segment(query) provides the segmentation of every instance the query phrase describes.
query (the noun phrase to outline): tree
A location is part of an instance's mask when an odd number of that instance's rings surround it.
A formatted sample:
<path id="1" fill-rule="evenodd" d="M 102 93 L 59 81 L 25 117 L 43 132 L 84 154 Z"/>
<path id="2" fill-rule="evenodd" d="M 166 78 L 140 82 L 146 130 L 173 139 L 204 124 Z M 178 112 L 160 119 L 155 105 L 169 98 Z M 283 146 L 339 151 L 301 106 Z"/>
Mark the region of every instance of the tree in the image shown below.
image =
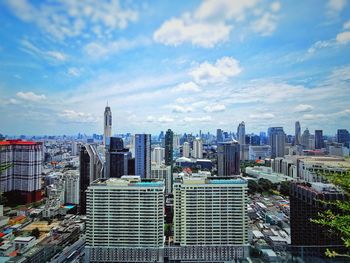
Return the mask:
<path id="1" fill-rule="evenodd" d="M 329 228 L 340 235 L 346 247 L 350 248 L 350 191 L 350 171 L 340 173 L 322 174 L 322 176 L 335 185 L 341 188 L 345 196 L 345 200 L 339 200 L 332 202 L 327 202 L 331 207 L 335 207 L 337 212 L 333 209 L 334 210 L 329 209 L 324 212 L 319 214 L 319 218 L 310 220 L 313 222 L 324 226 Z M 327 250 L 326 254 L 330 257 L 334 257 L 340 255 L 334 251 Z M 349 253 L 347 256 L 350 257 Z"/>
<path id="2" fill-rule="evenodd" d="M 280 188 L 279 190 L 282 195 L 289 196 L 290 188 L 290 182 L 288 181 L 282 181 L 280 184 Z"/>
<path id="3" fill-rule="evenodd" d="M 31 236 L 34 236 L 37 240 L 40 236 L 40 230 L 38 228 L 34 228 L 31 232 Z"/>
<path id="4" fill-rule="evenodd" d="M 256 192 L 260 192 L 261 189 L 260 188 L 257 182 L 253 180 L 248 180 L 248 193 L 251 194 L 255 194 Z"/>

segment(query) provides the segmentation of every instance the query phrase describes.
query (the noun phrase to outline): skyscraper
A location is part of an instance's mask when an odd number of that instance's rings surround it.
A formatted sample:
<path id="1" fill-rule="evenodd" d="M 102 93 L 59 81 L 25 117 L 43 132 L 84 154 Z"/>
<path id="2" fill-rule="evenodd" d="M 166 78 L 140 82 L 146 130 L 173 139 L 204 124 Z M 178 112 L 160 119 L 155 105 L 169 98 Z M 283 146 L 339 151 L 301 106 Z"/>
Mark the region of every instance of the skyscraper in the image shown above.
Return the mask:
<path id="1" fill-rule="evenodd" d="M 217 129 L 217 136 L 216 134 L 217 143 L 223 142 L 223 133 L 221 129 Z"/>
<path id="2" fill-rule="evenodd" d="M 0 190 L 4 193 L 8 201 L 14 205 L 23 204 L 39 201 L 41 198 L 41 179 L 43 156 L 43 145 L 39 142 L 16 140 L 0 141 L 0 163 L 9 166 L 5 171 L 0 172 Z"/>
<path id="3" fill-rule="evenodd" d="M 149 134 L 136 134 L 135 137 L 135 174 L 139 176 L 141 176 L 141 178 L 150 178 L 151 174 L 151 135 Z"/>
<path id="4" fill-rule="evenodd" d="M 202 139 L 198 138 L 196 138 L 193 142 L 193 153 L 192 157 L 194 158 L 201 159 L 203 158 L 203 143 Z"/>
<path id="5" fill-rule="evenodd" d="M 240 145 L 242 145 L 246 144 L 245 141 L 245 124 L 243 120 L 238 126 L 237 131 L 237 138 Z"/>
<path id="6" fill-rule="evenodd" d="M 107 139 L 106 152 L 106 178 L 119 178 L 124 175 L 128 175 L 128 162 L 130 158 L 131 160 L 131 154 L 128 149 L 124 149 L 124 144 L 122 138 L 112 137 L 111 137 Z"/>
<path id="7" fill-rule="evenodd" d="M 332 207 L 322 202 L 327 201 L 344 200 L 345 196 L 331 185 L 322 183 L 312 183 L 312 186 L 299 183 L 294 183 L 291 185 L 290 198 L 290 212 L 291 234 L 292 252 L 297 255 L 304 256 L 305 262 L 320 262 L 311 258 L 314 257 L 325 257 L 325 253 L 328 244 L 331 250 L 335 250 L 343 248 L 343 243 L 340 237 L 329 231 L 324 227 L 309 220 L 318 218 L 318 213 L 323 212 Z"/>
<path id="8" fill-rule="evenodd" d="M 300 123 L 298 120 L 295 124 L 295 145 L 300 145 L 301 143 L 301 128 Z"/>
<path id="9" fill-rule="evenodd" d="M 156 147 L 152 149 L 152 163 L 156 163 L 157 165 L 161 165 L 163 162 L 165 155 L 165 149 L 162 147 Z"/>
<path id="10" fill-rule="evenodd" d="M 121 178 L 104 179 L 93 182 L 89 187 L 87 191 L 87 211 L 86 234 L 86 262 L 163 262 L 164 214 L 164 183 L 160 181 L 145 182 L 141 181 L 139 176 L 124 176 Z"/>
<path id="11" fill-rule="evenodd" d="M 187 158 L 190 157 L 190 144 L 188 142 L 184 142 L 183 145 L 182 152 L 182 156 Z"/>
<path id="12" fill-rule="evenodd" d="M 315 130 L 315 149 L 322 149 L 324 147 L 323 132 L 322 130 Z"/>
<path id="13" fill-rule="evenodd" d="M 104 131 L 103 144 L 106 145 L 106 142 L 107 138 L 111 137 L 112 131 L 112 115 L 110 107 L 109 108 L 108 103 L 106 107 L 105 106 L 104 117 Z"/>
<path id="14" fill-rule="evenodd" d="M 186 261 L 209 262 L 231 262 L 247 256 L 248 240 L 247 192 L 247 182 L 241 179 L 219 179 L 213 178 L 183 178 L 181 182 L 174 183 L 174 244 L 186 249 L 191 248 L 191 252 Z M 220 253 L 215 253 L 218 247 L 220 247 Z"/>
<path id="15" fill-rule="evenodd" d="M 302 144 L 303 148 L 308 149 L 310 149 L 309 145 L 310 135 L 311 135 L 308 129 L 309 128 L 306 128 L 303 133 L 301 137 L 301 146 Z"/>
<path id="16" fill-rule="evenodd" d="M 282 157 L 285 155 L 285 140 L 286 136 L 283 130 L 283 127 L 272 127 L 268 129 L 269 143 L 269 144 L 271 147 L 271 158 Z"/>
<path id="17" fill-rule="evenodd" d="M 165 137 L 165 165 L 169 165 L 172 166 L 173 164 L 173 137 L 174 135 L 172 130 L 170 129 L 169 128 L 166 132 Z"/>
<path id="18" fill-rule="evenodd" d="M 345 147 L 348 147 L 349 149 L 350 139 L 350 135 L 347 129 L 338 129 L 337 132 L 337 142 L 339 143 L 343 143 Z"/>
<path id="19" fill-rule="evenodd" d="M 226 176 L 239 175 L 240 173 L 240 146 L 237 141 L 234 141 L 230 142 L 224 142 L 219 144 L 218 147 L 217 153 L 218 165 L 218 176 Z"/>

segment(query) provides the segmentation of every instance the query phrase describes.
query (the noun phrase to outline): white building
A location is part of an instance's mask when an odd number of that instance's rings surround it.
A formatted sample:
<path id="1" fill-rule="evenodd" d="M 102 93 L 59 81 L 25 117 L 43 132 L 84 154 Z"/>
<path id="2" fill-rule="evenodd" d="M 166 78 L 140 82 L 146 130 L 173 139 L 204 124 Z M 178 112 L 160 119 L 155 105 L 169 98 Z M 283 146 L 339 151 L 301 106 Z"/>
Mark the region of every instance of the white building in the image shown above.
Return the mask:
<path id="1" fill-rule="evenodd" d="M 198 138 L 197 138 L 193 140 L 193 146 L 192 157 L 198 159 L 202 159 L 203 157 L 203 143 L 202 139 Z"/>
<path id="2" fill-rule="evenodd" d="M 250 144 L 249 149 L 249 160 L 263 160 L 271 157 L 271 146 L 267 145 L 261 146 L 251 146 Z"/>
<path id="3" fill-rule="evenodd" d="M 161 165 L 152 165 L 151 168 L 151 178 L 154 179 L 163 180 L 165 184 L 165 193 L 167 194 L 172 193 L 172 179 L 171 166 Z"/>
<path id="4" fill-rule="evenodd" d="M 173 148 L 175 149 L 179 149 L 180 147 L 180 143 L 181 135 L 177 134 L 174 134 L 173 137 Z"/>
<path id="5" fill-rule="evenodd" d="M 209 261 L 230 261 L 247 256 L 248 234 L 247 195 L 247 182 L 242 179 L 206 179 L 202 177 L 195 178 L 183 178 L 181 182 L 174 183 L 174 244 L 183 247 L 191 247 L 192 253 L 192 258 L 187 259 L 196 259 L 202 262 Z M 221 247 L 221 253 L 216 254 L 210 250 L 216 247 Z M 205 251 L 201 253 L 208 254 L 208 258 L 202 258 L 198 250 Z"/>
<path id="6" fill-rule="evenodd" d="M 164 218 L 164 185 L 162 181 L 150 182 L 142 182 L 139 176 L 124 176 L 121 178 L 101 179 L 94 182 L 88 187 L 87 194 L 86 255 L 87 262 L 162 262 L 163 258 Z"/>
<path id="7" fill-rule="evenodd" d="M 182 148 L 183 146 L 182 150 L 183 150 L 182 156 L 188 158 L 190 157 L 190 144 L 188 142 L 184 142 Z"/>
<path id="8" fill-rule="evenodd" d="M 161 165 L 163 162 L 165 155 L 165 149 L 162 147 L 156 147 L 152 149 L 151 158 L 152 163 L 154 163 L 158 165 Z"/>
<path id="9" fill-rule="evenodd" d="M 74 204 L 79 204 L 79 193 L 80 189 L 79 184 L 80 183 L 79 172 L 76 170 L 69 170 L 64 173 L 65 189 L 65 203 Z"/>

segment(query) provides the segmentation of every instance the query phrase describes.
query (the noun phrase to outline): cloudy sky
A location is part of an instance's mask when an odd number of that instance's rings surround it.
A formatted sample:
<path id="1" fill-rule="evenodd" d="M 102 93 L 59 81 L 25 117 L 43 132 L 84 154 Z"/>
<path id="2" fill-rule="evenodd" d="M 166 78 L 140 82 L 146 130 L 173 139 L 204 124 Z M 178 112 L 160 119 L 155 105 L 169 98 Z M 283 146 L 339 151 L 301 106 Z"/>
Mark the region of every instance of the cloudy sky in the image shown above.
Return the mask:
<path id="1" fill-rule="evenodd" d="M 113 133 L 136 132 L 149 132 L 155 134 L 170 127 L 177 132 L 196 132 L 200 129 L 213 132 L 218 128 L 235 131 L 238 123 L 245 120 L 247 132 L 257 132 L 265 130 L 270 126 L 283 126 L 288 133 L 293 133 L 294 121 L 299 120 L 303 128 L 322 128 L 326 134 L 334 134 L 337 128 L 350 128 L 350 4 L 347 0 L 313 1 L 218 0 L 190 1 L 92 1 L 51 0 L 45 1 L 7 0 L 0 1 L 0 134 L 53 134 L 102 133 L 104 107 L 108 101 L 113 113 Z"/>

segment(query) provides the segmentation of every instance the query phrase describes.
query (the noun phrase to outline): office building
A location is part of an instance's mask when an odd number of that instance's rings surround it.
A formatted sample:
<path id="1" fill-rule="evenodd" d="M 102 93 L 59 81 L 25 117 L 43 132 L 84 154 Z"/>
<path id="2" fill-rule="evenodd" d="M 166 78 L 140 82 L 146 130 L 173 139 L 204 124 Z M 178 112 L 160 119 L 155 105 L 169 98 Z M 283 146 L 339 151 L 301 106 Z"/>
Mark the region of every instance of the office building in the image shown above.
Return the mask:
<path id="1" fill-rule="evenodd" d="M 65 191 L 64 190 L 65 198 L 65 203 L 78 205 L 79 203 L 79 194 L 80 190 L 79 185 L 80 187 L 79 178 L 79 172 L 76 170 L 69 170 L 65 172 L 64 171 L 63 177 L 64 181 L 64 185 Z"/>
<path id="2" fill-rule="evenodd" d="M 322 130 L 315 130 L 315 149 L 320 149 L 324 148 L 323 132 Z"/>
<path id="3" fill-rule="evenodd" d="M 268 158 L 271 158 L 271 146 L 267 145 L 261 146 L 254 146 L 250 145 L 249 148 L 249 160 L 264 160 Z"/>
<path id="4" fill-rule="evenodd" d="M 108 105 L 105 107 L 104 116 L 104 131 L 103 144 L 106 145 L 106 142 L 107 138 L 111 137 L 112 133 L 112 115 L 110 107 Z"/>
<path id="5" fill-rule="evenodd" d="M 221 129 L 217 129 L 217 132 L 216 137 L 217 143 L 219 143 L 223 142 L 223 131 Z"/>
<path id="6" fill-rule="evenodd" d="M 106 157 L 105 178 L 120 178 L 121 176 L 129 174 L 128 171 L 128 163 L 130 158 L 131 160 L 131 154 L 128 149 L 124 149 L 124 144 L 122 138 L 115 137 L 111 137 L 107 139 L 106 150 Z"/>
<path id="7" fill-rule="evenodd" d="M 304 149 L 310 149 L 310 146 L 309 148 L 310 144 L 310 139 L 311 135 L 308 129 L 309 128 L 306 128 L 301 137 L 301 145 L 302 145 Z"/>
<path id="8" fill-rule="evenodd" d="M 154 163 L 158 165 L 160 165 L 162 164 L 165 157 L 165 148 L 161 147 L 156 147 L 152 149 L 152 154 L 151 159 L 152 163 Z"/>
<path id="9" fill-rule="evenodd" d="M 151 169 L 151 179 L 156 179 L 159 181 L 164 181 L 165 187 L 165 193 L 168 194 L 172 193 L 172 177 L 171 166 L 161 165 L 152 164 Z"/>
<path id="10" fill-rule="evenodd" d="M 139 176 L 124 176 L 121 178 L 112 178 L 107 180 L 103 179 L 93 182 L 87 190 L 87 200 L 86 245 L 86 262 L 163 262 L 164 252 L 163 248 L 164 228 L 164 185 L 162 181 L 147 182 L 143 182 Z"/>
<path id="11" fill-rule="evenodd" d="M 197 138 L 193 140 L 193 146 L 192 157 L 198 159 L 202 159 L 203 157 L 203 143 L 202 139 L 198 138 Z"/>
<path id="12" fill-rule="evenodd" d="M 173 140 L 174 134 L 172 130 L 170 129 L 169 128 L 166 132 L 165 137 L 165 165 L 168 165 L 172 166 L 173 164 Z"/>
<path id="13" fill-rule="evenodd" d="M 80 178 L 79 182 L 80 186 L 79 200 L 79 214 L 86 214 L 86 190 L 90 183 L 99 178 L 103 178 L 104 173 L 104 169 L 103 165 L 105 161 L 102 157 L 97 146 L 92 144 L 86 144 L 81 147 L 80 154 Z"/>
<path id="14" fill-rule="evenodd" d="M 43 156 L 43 145 L 39 142 L 16 140 L 0 141 L 0 163 L 9 166 L 5 171 L 0 172 L 0 188 L 7 198 L 8 202 L 14 204 L 24 204 L 38 201 L 42 198 L 41 193 L 41 179 Z"/>
<path id="15" fill-rule="evenodd" d="M 244 179 L 220 178 L 207 178 L 203 177 L 193 178 L 185 178 L 178 182 L 174 183 L 174 244 L 179 246 L 184 249 L 179 253 L 189 261 L 194 260 L 202 262 L 217 262 L 232 261 L 247 256 L 248 236 L 247 193 L 247 183 Z"/>
<path id="16" fill-rule="evenodd" d="M 184 142 L 182 148 L 182 156 L 188 158 L 190 157 L 190 144 L 188 142 Z"/>
<path id="17" fill-rule="evenodd" d="M 295 145 L 300 145 L 301 143 L 301 128 L 300 123 L 298 120 L 295 124 Z"/>
<path id="18" fill-rule="evenodd" d="M 345 147 L 349 148 L 350 139 L 350 135 L 348 131 L 349 130 L 343 129 L 338 129 L 337 132 L 337 142 L 339 143 L 343 143 Z"/>
<path id="19" fill-rule="evenodd" d="M 327 201 L 344 200 L 345 196 L 332 185 L 321 183 L 311 183 L 311 186 L 306 184 L 296 183 L 291 184 L 290 201 L 290 217 L 292 252 L 296 255 L 303 256 L 305 262 L 318 262 L 313 258 L 324 257 L 328 245 L 331 250 L 343 250 L 343 242 L 339 236 L 329 231 L 324 227 L 318 224 L 312 222 L 309 220 L 318 218 L 318 214 L 331 208 L 322 202 Z"/>
<path id="20" fill-rule="evenodd" d="M 269 144 L 271 147 L 271 158 L 282 157 L 285 155 L 285 138 L 286 136 L 283 130 L 283 127 L 272 127 L 268 129 L 269 143 Z"/>
<path id="21" fill-rule="evenodd" d="M 135 137 L 135 174 L 141 177 L 142 178 L 150 178 L 151 174 L 151 135 L 149 134 L 136 134 Z"/>
<path id="22" fill-rule="evenodd" d="M 220 143 L 218 146 L 217 154 L 218 164 L 218 176 L 226 176 L 239 175 L 240 173 L 240 146 L 237 141 L 231 141 L 233 142 L 228 142 Z"/>
<path id="23" fill-rule="evenodd" d="M 245 139 L 245 125 L 244 121 L 242 122 L 238 125 L 237 132 L 237 139 L 239 144 L 241 145 L 246 144 Z"/>

